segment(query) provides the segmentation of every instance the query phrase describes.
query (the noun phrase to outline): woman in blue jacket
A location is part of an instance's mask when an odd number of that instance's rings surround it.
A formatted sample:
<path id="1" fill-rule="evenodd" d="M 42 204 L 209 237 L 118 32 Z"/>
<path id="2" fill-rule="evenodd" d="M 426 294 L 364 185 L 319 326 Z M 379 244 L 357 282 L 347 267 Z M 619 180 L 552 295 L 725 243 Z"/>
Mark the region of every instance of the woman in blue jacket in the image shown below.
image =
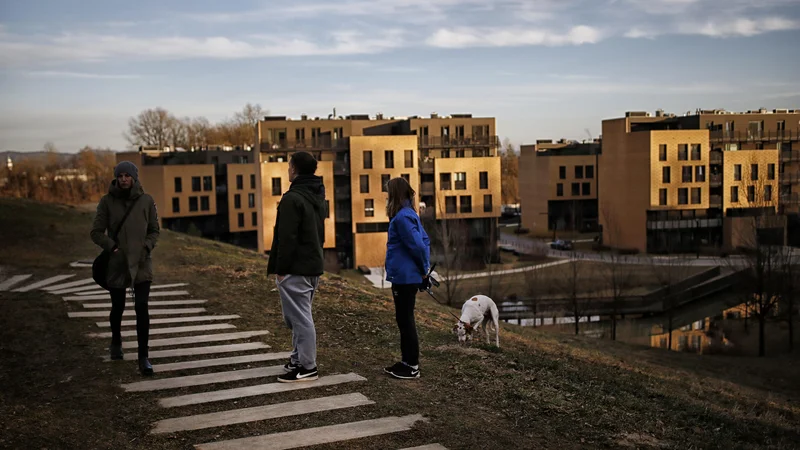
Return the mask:
<path id="1" fill-rule="evenodd" d="M 419 364 L 419 345 L 414 316 L 416 292 L 427 284 L 427 273 L 430 266 L 430 240 L 422 225 L 414 205 L 415 191 L 404 178 L 394 178 L 387 183 L 388 199 L 386 209 L 390 221 L 388 233 L 387 250 L 385 261 L 386 279 L 392 283 L 392 292 L 394 300 L 397 324 L 400 332 L 402 360 L 390 367 L 384 369 L 388 374 L 401 379 L 411 379 L 420 377 Z"/>

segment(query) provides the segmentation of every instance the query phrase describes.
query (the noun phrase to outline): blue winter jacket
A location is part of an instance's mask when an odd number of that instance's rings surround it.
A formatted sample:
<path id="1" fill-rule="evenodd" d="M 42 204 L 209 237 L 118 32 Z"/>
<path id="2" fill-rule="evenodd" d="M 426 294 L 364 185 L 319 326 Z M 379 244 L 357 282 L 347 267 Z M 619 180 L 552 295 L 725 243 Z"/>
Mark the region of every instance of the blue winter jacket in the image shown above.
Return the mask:
<path id="1" fill-rule="evenodd" d="M 419 216 L 408 204 L 400 210 L 396 216 L 391 219 L 389 226 L 386 258 L 385 259 L 386 279 L 394 284 L 420 284 L 424 275 L 428 272 L 430 265 L 430 240 L 422 225 Z"/>

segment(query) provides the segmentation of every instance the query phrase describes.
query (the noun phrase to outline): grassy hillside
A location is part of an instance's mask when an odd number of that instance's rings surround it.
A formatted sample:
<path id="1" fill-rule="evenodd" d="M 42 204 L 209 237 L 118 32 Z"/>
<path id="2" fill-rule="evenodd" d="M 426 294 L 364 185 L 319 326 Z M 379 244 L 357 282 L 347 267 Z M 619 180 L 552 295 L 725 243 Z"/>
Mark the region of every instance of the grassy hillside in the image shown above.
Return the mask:
<path id="1" fill-rule="evenodd" d="M 318 425 L 421 412 L 431 419 L 410 433 L 363 439 L 345 446 L 319 448 L 400 448 L 438 441 L 449 448 L 796 448 L 800 438 L 800 366 L 796 358 L 765 359 L 700 356 L 554 334 L 502 324 L 501 350 L 480 344 L 460 349 L 450 331 L 453 321 L 446 308 L 421 295 L 418 300 L 422 379 L 406 382 L 387 378 L 380 369 L 399 358 L 399 341 L 391 299 L 385 294 L 335 276 L 325 276 L 313 309 L 318 331 L 318 362 L 322 374 L 355 372 L 369 379 L 364 383 L 325 388 L 327 396 L 358 390 L 377 403 L 371 406 L 193 432 L 148 436 L 151 422 L 179 414 L 158 407 L 156 401 L 163 393 L 124 393 L 117 385 L 138 380 L 134 363 L 110 364 L 101 361 L 107 341 L 86 339 L 85 333 L 97 330 L 93 321 L 68 319 L 65 312 L 77 306 L 37 292 L 0 294 L 0 417 L 0 448 L 189 448 L 193 443 L 294 429 Z M 291 336 L 283 324 L 274 281 L 266 277 L 266 258 L 248 250 L 164 231 L 154 254 L 157 283 L 189 281 L 194 298 L 208 299 L 209 313 L 243 315 L 235 324 L 240 331 L 265 328 L 273 332 L 262 339 L 276 351 L 289 350 Z M 0 198 L 0 280 L 12 273 L 67 274 L 70 261 L 92 258 L 98 251 L 89 240 L 90 211 Z M 185 407 L 179 413 L 185 415 L 309 398 L 318 395 L 311 389 L 291 393 Z M 226 387 L 249 385 L 253 381 L 228 383 Z M 169 395 L 191 392 L 180 388 Z"/>

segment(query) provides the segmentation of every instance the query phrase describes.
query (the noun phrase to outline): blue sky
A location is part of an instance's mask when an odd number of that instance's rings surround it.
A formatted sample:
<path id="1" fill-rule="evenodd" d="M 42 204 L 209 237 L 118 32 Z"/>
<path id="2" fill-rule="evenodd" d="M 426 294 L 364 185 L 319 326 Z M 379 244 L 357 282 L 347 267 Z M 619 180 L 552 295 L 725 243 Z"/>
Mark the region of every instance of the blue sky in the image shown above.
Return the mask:
<path id="1" fill-rule="evenodd" d="M 53 141 L 59 150 L 73 152 L 85 145 L 125 149 L 126 120 L 146 108 L 163 107 L 180 116 L 205 116 L 214 122 L 230 116 L 247 102 L 258 103 L 273 114 L 327 116 L 335 106 L 338 114 L 422 115 L 460 113 L 497 117 L 498 134 L 518 144 L 549 138 L 584 138 L 599 135 L 601 119 L 621 116 L 626 110 L 663 110 L 680 114 L 700 108 L 738 110 L 765 108 L 800 108 L 800 0 L 342 0 L 334 2 L 274 0 L 183 1 L 19 0 L 0 3 L 0 150 L 40 150 L 46 141 Z"/>

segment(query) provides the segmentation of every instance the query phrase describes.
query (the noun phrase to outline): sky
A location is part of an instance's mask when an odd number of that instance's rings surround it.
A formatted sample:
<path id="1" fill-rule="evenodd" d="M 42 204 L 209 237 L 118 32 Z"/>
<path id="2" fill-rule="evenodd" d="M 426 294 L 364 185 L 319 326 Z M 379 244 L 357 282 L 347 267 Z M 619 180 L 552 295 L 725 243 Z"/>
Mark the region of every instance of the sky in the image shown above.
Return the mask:
<path id="1" fill-rule="evenodd" d="M 336 107 L 337 115 L 382 113 L 391 116 L 469 113 L 496 117 L 498 134 L 516 144 L 534 143 L 536 139 L 583 139 L 600 135 L 602 119 L 624 116 L 625 111 L 665 111 L 681 114 L 698 109 L 724 108 L 730 111 L 800 107 L 800 0 L 408 0 L 268 1 L 246 0 L 210 1 L 5 0 L 0 2 L 0 150 L 39 151 L 48 140 L 62 152 L 74 152 L 85 145 L 123 150 L 128 119 L 146 108 L 163 107 L 179 117 L 205 116 L 213 122 L 229 118 L 246 103 L 257 103 L 274 115 L 325 117 Z"/>

